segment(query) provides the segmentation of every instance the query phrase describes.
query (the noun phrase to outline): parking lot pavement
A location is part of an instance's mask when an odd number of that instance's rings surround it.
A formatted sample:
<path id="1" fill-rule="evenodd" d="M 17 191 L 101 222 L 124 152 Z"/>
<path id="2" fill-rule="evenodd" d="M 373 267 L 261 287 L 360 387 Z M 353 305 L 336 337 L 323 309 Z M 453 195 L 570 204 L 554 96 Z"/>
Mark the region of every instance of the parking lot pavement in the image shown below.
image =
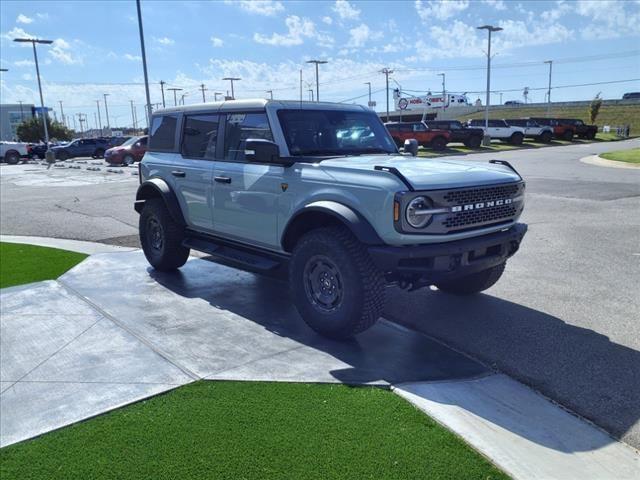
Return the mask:
<path id="1" fill-rule="evenodd" d="M 637 240 L 640 234 L 640 171 L 608 168 L 581 163 L 579 159 L 591 154 L 640 146 L 640 139 L 619 142 L 585 144 L 489 154 L 478 154 L 454 158 L 482 162 L 493 158 L 511 161 L 527 180 L 527 202 L 523 220 L 531 225 L 520 252 L 510 261 L 503 279 L 484 295 L 465 299 L 423 290 L 411 293 L 394 292 L 385 316 L 415 328 L 476 357 L 531 386 L 635 446 L 640 448 L 640 330 L 637 291 L 640 251 Z M 135 245 L 137 216 L 131 207 L 136 188 L 135 177 L 81 187 L 17 186 L 5 174 L 16 166 L 1 166 L 0 232 L 5 233 L 109 241 L 115 239 Z"/>

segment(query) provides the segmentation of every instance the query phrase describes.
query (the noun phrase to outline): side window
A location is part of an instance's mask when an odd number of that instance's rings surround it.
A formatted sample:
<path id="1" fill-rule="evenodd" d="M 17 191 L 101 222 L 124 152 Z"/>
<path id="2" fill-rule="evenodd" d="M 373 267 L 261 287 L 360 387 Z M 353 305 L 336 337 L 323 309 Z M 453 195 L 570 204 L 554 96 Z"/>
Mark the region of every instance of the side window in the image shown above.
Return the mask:
<path id="1" fill-rule="evenodd" d="M 270 128 L 267 117 L 265 113 L 231 113 L 226 116 L 224 147 L 224 158 L 227 160 L 244 161 L 244 147 L 243 142 L 248 139 L 264 139 L 273 141 L 273 137 Z"/>
<path id="2" fill-rule="evenodd" d="M 170 151 L 175 149 L 175 135 L 177 123 L 177 116 L 173 115 L 164 115 L 154 117 L 152 123 L 150 133 L 150 150 L 159 151 Z"/>
<path id="3" fill-rule="evenodd" d="M 411 125 L 406 124 L 402 124 L 401 126 L 400 124 L 400 131 L 403 132 L 411 132 L 412 130 L 412 129 Z"/>
<path id="4" fill-rule="evenodd" d="M 194 115 L 185 117 L 181 151 L 183 156 L 191 158 L 207 158 L 212 159 L 215 157 L 219 120 L 219 115 Z"/>
<path id="5" fill-rule="evenodd" d="M 423 124 L 419 123 L 415 124 L 413 124 L 413 131 L 416 132 L 422 131 L 426 131 L 427 129 Z"/>

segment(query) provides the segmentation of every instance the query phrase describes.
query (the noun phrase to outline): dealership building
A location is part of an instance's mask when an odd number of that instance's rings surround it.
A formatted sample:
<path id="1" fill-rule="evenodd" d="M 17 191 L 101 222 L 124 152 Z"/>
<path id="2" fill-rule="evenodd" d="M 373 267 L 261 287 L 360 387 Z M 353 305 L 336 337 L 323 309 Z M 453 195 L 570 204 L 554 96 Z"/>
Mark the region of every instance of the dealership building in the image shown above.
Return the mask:
<path id="1" fill-rule="evenodd" d="M 34 115 L 35 106 L 32 104 L 0 104 L 0 141 L 13 141 L 17 140 L 16 130 L 19 124 L 26 120 L 31 119 Z"/>

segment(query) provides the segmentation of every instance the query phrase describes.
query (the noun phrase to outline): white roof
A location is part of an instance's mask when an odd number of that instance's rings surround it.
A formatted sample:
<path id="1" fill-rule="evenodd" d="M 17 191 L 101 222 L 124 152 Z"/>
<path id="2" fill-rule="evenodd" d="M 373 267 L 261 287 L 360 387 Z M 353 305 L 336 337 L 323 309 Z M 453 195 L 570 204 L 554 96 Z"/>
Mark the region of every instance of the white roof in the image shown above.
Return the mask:
<path id="1" fill-rule="evenodd" d="M 190 113 L 204 111 L 210 112 L 215 111 L 242 110 L 264 110 L 268 107 L 277 109 L 284 108 L 324 109 L 337 110 L 357 110 L 368 111 L 368 108 L 360 105 L 326 102 L 319 102 L 288 100 L 247 99 L 246 99 L 240 100 L 231 100 L 219 102 L 211 102 L 172 107 L 156 110 L 153 114 L 182 113 L 180 112 Z"/>

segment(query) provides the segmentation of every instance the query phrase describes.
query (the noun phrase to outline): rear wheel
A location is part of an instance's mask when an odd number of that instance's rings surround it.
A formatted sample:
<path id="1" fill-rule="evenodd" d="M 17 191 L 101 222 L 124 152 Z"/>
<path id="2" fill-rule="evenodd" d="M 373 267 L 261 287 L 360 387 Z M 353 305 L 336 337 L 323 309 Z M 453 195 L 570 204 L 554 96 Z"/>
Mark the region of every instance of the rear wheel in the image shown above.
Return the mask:
<path id="1" fill-rule="evenodd" d="M 523 142 L 524 138 L 523 134 L 519 132 L 516 132 L 511 135 L 509 142 L 513 145 L 521 145 Z"/>
<path id="2" fill-rule="evenodd" d="M 447 142 L 445 138 L 443 137 L 436 137 L 431 141 L 430 146 L 432 150 L 439 151 L 443 150 L 446 148 Z"/>
<path id="3" fill-rule="evenodd" d="M 488 269 L 469 275 L 456 279 L 436 284 L 437 288 L 445 292 L 460 295 L 468 295 L 478 293 L 487 289 L 494 285 L 500 278 L 505 270 L 506 262 L 500 264 Z"/>
<path id="4" fill-rule="evenodd" d="M 189 255 L 189 249 L 182 245 L 184 238 L 183 228 L 173 220 L 162 199 L 158 198 L 153 198 L 146 201 L 139 220 L 140 239 L 144 254 L 151 265 L 156 269 L 162 271 L 173 271 L 185 264 Z"/>
<path id="5" fill-rule="evenodd" d="M 305 322 L 315 331 L 324 336 L 335 339 L 347 339 L 371 327 L 381 315 L 384 307 L 385 286 L 384 279 L 371 260 L 364 246 L 345 227 L 329 227 L 314 230 L 304 235 L 295 246 L 290 263 L 290 290 L 293 302 Z"/>
<path id="6" fill-rule="evenodd" d="M 473 149 L 479 148 L 481 145 L 481 140 L 480 136 L 474 135 L 469 138 L 465 143 L 466 146 Z"/>
<path id="7" fill-rule="evenodd" d="M 20 156 L 18 152 L 14 150 L 10 150 L 5 153 L 5 154 L 4 158 L 6 162 L 7 163 L 13 165 L 17 164 L 20 160 Z"/>
<path id="8" fill-rule="evenodd" d="M 573 131 L 569 130 L 567 130 L 563 133 L 562 138 L 566 141 L 572 141 L 574 136 Z"/>
<path id="9" fill-rule="evenodd" d="M 104 156 L 105 150 L 103 149 L 96 149 L 96 150 L 93 155 L 94 158 L 103 158 Z"/>
<path id="10" fill-rule="evenodd" d="M 595 139 L 596 135 L 597 132 L 593 131 L 589 131 L 586 136 L 587 139 L 591 140 Z"/>
<path id="11" fill-rule="evenodd" d="M 552 139 L 552 133 L 548 131 L 544 131 L 539 137 L 539 141 L 542 143 L 550 143 Z"/>

